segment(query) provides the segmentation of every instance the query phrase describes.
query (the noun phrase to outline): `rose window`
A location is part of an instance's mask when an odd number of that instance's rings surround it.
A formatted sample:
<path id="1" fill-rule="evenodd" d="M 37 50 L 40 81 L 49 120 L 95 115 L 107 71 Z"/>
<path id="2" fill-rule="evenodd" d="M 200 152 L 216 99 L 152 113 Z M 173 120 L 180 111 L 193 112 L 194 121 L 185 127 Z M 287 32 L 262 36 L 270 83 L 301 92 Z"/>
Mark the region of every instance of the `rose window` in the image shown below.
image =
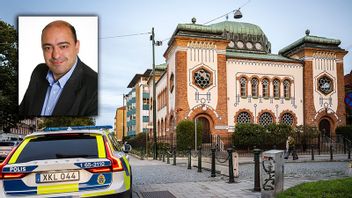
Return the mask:
<path id="1" fill-rule="evenodd" d="M 266 126 L 272 123 L 273 123 L 273 119 L 270 113 L 266 112 L 262 114 L 259 119 L 259 124 L 263 126 Z"/>
<path id="2" fill-rule="evenodd" d="M 251 123 L 251 121 L 250 116 L 248 112 L 243 112 L 239 113 L 239 114 L 237 118 L 237 123 L 240 124 Z"/>
<path id="3" fill-rule="evenodd" d="M 324 76 L 318 79 L 318 87 L 319 91 L 323 93 L 324 94 L 328 94 L 332 92 L 333 90 L 333 83 L 332 79 L 326 76 Z"/>
<path id="4" fill-rule="evenodd" d="M 282 124 L 291 125 L 293 124 L 293 118 L 292 114 L 288 113 L 287 113 L 283 114 L 283 115 L 281 119 L 281 122 Z"/>
<path id="5" fill-rule="evenodd" d="M 204 89 L 210 86 L 212 82 L 211 81 L 211 76 L 210 72 L 202 68 L 202 69 L 199 70 L 195 72 L 193 78 L 194 76 L 194 81 L 195 85 L 196 85 L 201 88 Z"/>

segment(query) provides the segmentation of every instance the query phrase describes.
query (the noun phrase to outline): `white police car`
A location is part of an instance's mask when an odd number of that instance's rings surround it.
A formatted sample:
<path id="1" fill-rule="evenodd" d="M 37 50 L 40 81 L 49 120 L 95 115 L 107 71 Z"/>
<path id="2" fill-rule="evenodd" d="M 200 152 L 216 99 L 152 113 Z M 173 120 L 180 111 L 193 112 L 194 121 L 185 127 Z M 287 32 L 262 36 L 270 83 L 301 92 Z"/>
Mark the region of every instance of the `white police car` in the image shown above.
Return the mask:
<path id="1" fill-rule="evenodd" d="M 78 130 L 69 131 L 37 132 L 27 136 L 8 156 L 0 165 L 0 197 L 107 197 L 132 197 L 132 182 L 131 167 L 128 160 L 123 152 L 119 152 L 114 146 L 111 139 L 108 134 L 102 131 Z"/>

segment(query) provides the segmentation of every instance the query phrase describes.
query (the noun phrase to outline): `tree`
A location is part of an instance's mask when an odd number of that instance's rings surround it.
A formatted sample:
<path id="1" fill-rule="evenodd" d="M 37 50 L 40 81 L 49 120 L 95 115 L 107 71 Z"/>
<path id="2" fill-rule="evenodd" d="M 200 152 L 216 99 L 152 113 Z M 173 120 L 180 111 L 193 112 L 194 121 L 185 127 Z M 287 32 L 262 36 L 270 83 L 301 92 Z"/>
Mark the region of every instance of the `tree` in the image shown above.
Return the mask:
<path id="1" fill-rule="evenodd" d="M 88 117 L 51 117 L 49 118 L 43 118 L 43 123 L 39 124 L 39 128 L 52 127 L 59 127 L 78 126 L 86 126 L 95 125 L 95 123 L 94 118 Z"/>
<path id="2" fill-rule="evenodd" d="M 6 23 L 0 20 L 0 126 L 5 132 L 9 132 L 10 128 L 15 127 L 19 120 L 18 113 L 18 106 L 17 77 L 18 71 L 17 48 L 17 33 L 15 29 L 12 25 Z"/>

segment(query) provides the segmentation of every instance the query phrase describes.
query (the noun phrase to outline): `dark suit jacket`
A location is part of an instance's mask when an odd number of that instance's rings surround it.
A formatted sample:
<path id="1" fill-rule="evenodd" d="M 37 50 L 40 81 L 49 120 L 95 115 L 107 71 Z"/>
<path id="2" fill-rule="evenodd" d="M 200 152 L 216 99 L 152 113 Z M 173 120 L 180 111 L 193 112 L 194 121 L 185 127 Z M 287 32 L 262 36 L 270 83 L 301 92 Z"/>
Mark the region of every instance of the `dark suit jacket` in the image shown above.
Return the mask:
<path id="1" fill-rule="evenodd" d="M 98 82 L 97 73 L 78 59 L 76 67 L 71 76 L 65 85 L 63 90 L 52 113 L 53 116 L 90 116 L 97 115 L 98 109 L 97 93 L 98 87 Z M 29 116 L 40 116 L 49 83 L 46 79 L 46 77 L 49 67 L 45 64 L 39 64 L 33 71 L 30 82 L 20 106 L 20 115 Z"/>

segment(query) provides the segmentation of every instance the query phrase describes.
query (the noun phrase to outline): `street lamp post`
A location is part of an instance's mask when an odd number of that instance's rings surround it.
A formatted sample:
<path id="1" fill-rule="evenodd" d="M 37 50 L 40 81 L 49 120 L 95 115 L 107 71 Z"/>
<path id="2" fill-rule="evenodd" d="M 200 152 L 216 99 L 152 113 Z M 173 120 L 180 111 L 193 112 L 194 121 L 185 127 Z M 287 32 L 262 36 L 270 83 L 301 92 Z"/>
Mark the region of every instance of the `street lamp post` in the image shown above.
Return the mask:
<path id="1" fill-rule="evenodd" d="M 195 117 L 195 151 L 197 151 L 197 117 Z"/>
<path id="2" fill-rule="evenodd" d="M 157 145 L 156 128 L 156 93 L 155 76 L 155 41 L 154 26 L 152 29 L 151 41 L 152 39 L 152 47 L 153 65 L 153 101 L 153 144 L 153 159 L 156 160 L 157 158 Z"/>
<path id="3" fill-rule="evenodd" d="M 125 109 L 126 111 L 125 102 L 125 94 L 123 94 L 123 114 L 122 119 L 123 117 L 122 130 L 122 141 L 124 141 L 125 137 Z"/>

